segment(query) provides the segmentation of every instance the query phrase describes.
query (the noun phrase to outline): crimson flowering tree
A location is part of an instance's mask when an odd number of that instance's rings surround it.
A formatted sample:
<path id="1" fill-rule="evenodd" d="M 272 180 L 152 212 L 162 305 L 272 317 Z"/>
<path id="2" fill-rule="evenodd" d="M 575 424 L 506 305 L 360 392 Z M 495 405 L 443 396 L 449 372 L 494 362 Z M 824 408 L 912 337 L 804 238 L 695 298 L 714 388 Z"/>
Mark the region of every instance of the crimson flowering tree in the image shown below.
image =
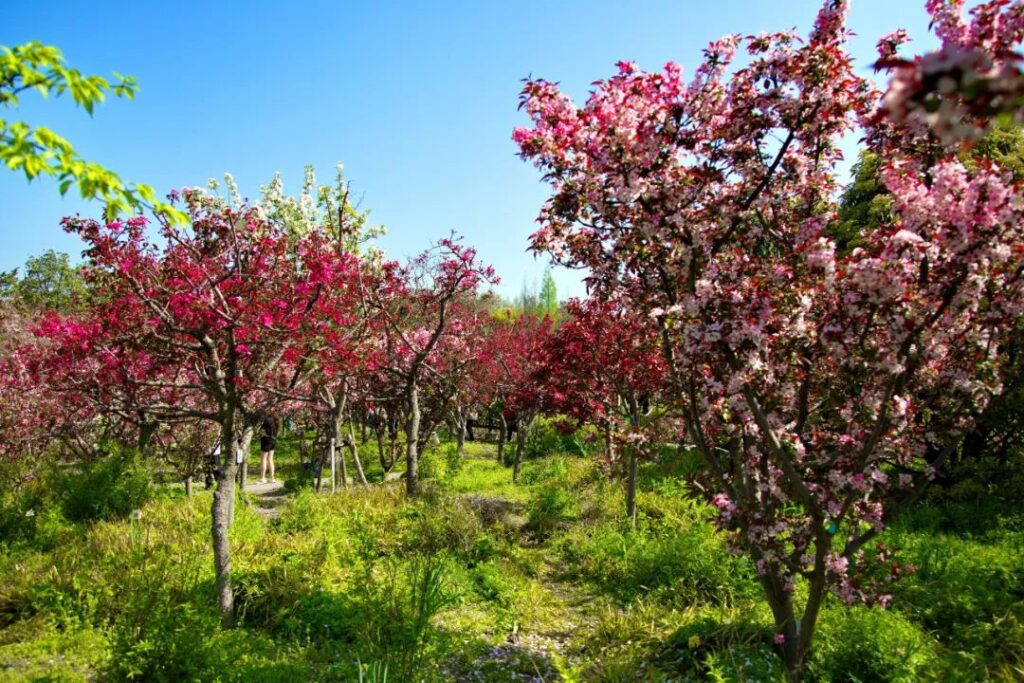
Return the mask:
<path id="1" fill-rule="evenodd" d="M 467 390 L 473 397 L 473 405 L 495 415 L 499 422 L 499 437 L 497 441 L 497 461 L 504 464 L 504 449 L 508 427 L 504 415 L 504 401 L 509 388 L 507 379 L 509 365 L 515 354 L 515 321 L 499 316 L 491 315 L 482 323 L 482 336 L 479 342 L 476 365 L 467 382 Z"/>
<path id="2" fill-rule="evenodd" d="M 552 322 L 548 316 L 541 319 L 531 315 L 524 315 L 515 319 L 502 333 L 498 340 L 496 360 L 500 369 L 497 375 L 504 419 L 511 419 L 515 422 L 516 441 L 513 463 L 513 481 L 517 481 L 525 451 L 526 439 L 535 419 L 545 408 L 545 392 L 543 384 L 549 359 L 546 353 L 546 344 L 551 334 Z M 505 433 L 500 437 L 505 440 Z"/>
<path id="3" fill-rule="evenodd" d="M 546 404 L 551 410 L 600 425 L 605 430 L 607 466 L 614 467 L 613 434 L 624 446 L 626 477 L 626 513 L 635 524 L 636 514 L 636 489 L 639 459 L 646 455 L 657 425 L 650 410 L 651 402 L 659 392 L 665 379 L 664 359 L 655 333 L 648 321 L 639 316 L 621 300 L 602 301 L 592 298 L 581 301 L 574 298 L 567 303 L 568 317 L 552 334 L 545 345 L 546 362 L 541 370 Z"/>
<path id="4" fill-rule="evenodd" d="M 423 389 L 424 425 L 429 424 L 431 429 L 446 422 L 450 425 L 456 440 L 456 451 L 459 457 L 463 454 L 468 412 L 477 401 L 477 391 L 486 347 L 484 342 L 488 331 L 485 324 L 487 315 L 473 293 L 461 297 L 451 312 L 452 321 L 449 334 L 443 336 L 431 355 L 429 363 L 430 371 L 426 375 Z"/>
<path id="5" fill-rule="evenodd" d="M 521 100 L 534 125 L 513 133 L 524 157 L 535 161 L 555 188 L 531 242 L 565 264 L 590 268 L 589 284 L 598 295 L 622 297 L 646 312 L 660 339 L 670 379 L 667 397 L 684 418 L 686 437 L 707 463 L 712 499 L 734 546 L 750 556 L 775 619 L 775 643 L 794 681 L 800 678 L 822 603 L 829 590 L 848 602 L 887 603 L 890 598 L 871 581 L 869 543 L 884 527 L 886 519 L 920 491 L 979 408 L 1000 388 L 997 349 L 1023 303 L 1020 190 L 991 163 L 968 171 L 938 131 L 892 115 L 893 103 L 906 99 L 906 73 L 899 72 L 885 98 L 854 73 L 846 48 L 845 2 L 828 1 L 805 42 L 788 32 L 748 37 L 729 36 L 711 44 L 691 81 L 672 62 L 660 73 L 647 73 L 621 62 L 618 75 L 599 83 L 582 109 L 546 81 L 528 81 Z M 841 257 L 823 230 L 834 220 L 839 137 L 862 122 L 873 150 L 887 160 L 881 177 L 894 197 L 894 220 L 858 236 L 859 247 Z M 1020 43 L 1021 6 L 996 0 L 977 7 L 972 28 L 952 17 L 963 3 L 928 3 L 945 44 L 1012 67 L 1004 52 Z M 975 111 L 961 89 L 925 79 L 920 86 L 956 103 L 945 115 Z M 742 44 L 750 56 L 747 66 L 734 67 L 734 55 Z M 905 67 L 921 71 L 936 59 L 930 55 Z M 891 58 L 891 35 L 881 43 Z"/>
<path id="6" fill-rule="evenodd" d="M 219 424 L 222 460 L 212 507 L 212 531 L 218 600 L 224 625 L 232 625 L 234 616 L 228 533 L 234 496 L 236 439 L 249 436 L 259 417 L 293 396 L 314 367 L 306 360 L 309 317 L 340 264 L 325 256 L 322 244 L 313 237 L 296 242 L 280 228 L 264 219 L 259 209 L 214 207 L 199 195 L 184 194 L 191 220 L 187 226 L 161 224 L 160 234 L 165 244 L 157 245 L 146 239 L 144 218 L 104 224 L 86 220 L 68 220 L 65 227 L 88 242 L 91 264 L 86 277 L 106 294 L 91 307 L 89 323 L 74 323 L 94 338 L 81 341 L 108 370 L 121 370 L 119 379 L 139 386 L 144 410 L 162 419 L 185 418 L 203 419 Z"/>
<path id="7" fill-rule="evenodd" d="M 0 302 L 0 435 L 0 460 L 20 459 L 33 463 L 58 438 L 74 446 L 84 432 L 70 426 L 81 426 L 91 421 L 93 413 L 79 405 L 63 402 L 40 381 L 34 370 L 36 360 L 44 351 L 44 345 L 31 334 L 31 328 L 39 323 L 35 317 L 24 314 L 6 302 Z"/>
<path id="8" fill-rule="evenodd" d="M 137 346 L 126 342 L 134 336 L 139 322 L 121 308 L 106 316 L 97 308 L 63 317 L 55 313 L 46 314 L 33 328 L 38 343 L 26 353 L 32 379 L 55 401 L 68 408 L 61 427 L 55 427 L 48 435 L 79 444 L 70 450 L 81 458 L 89 453 L 88 441 L 95 441 L 96 426 L 123 442 L 134 440 L 142 456 L 149 455 L 152 438 L 161 422 L 198 419 L 207 412 L 202 405 L 187 406 L 196 412 L 189 415 L 185 402 L 194 397 L 178 389 L 164 375 L 175 369 L 152 364 L 150 356 Z"/>
<path id="9" fill-rule="evenodd" d="M 301 357 L 308 368 L 303 374 L 309 378 L 293 396 L 311 409 L 326 448 L 319 456 L 319 471 L 323 467 L 325 456 L 344 442 L 349 446 L 358 478 L 364 486 L 367 482 L 353 434 L 342 434 L 344 421 L 353 414 L 353 406 L 365 400 L 368 373 L 379 364 L 376 341 L 379 337 L 381 321 L 371 320 L 364 305 L 364 293 L 369 289 L 377 290 L 387 285 L 385 271 L 378 272 L 353 253 L 347 252 L 340 240 L 326 241 L 325 232 L 313 231 L 305 238 L 303 246 L 307 265 L 327 274 L 316 300 L 305 314 L 300 335 L 307 345 Z M 343 482 L 348 482 L 343 460 Z M 317 477 L 317 489 L 321 485 L 322 477 Z"/>
<path id="10" fill-rule="evenodd" d="M 418 491 L 418 462 L 422 436 L 429 436 L 430 429 L 422 430 L 423 414 L 421 396 L 424 385 L 441 374 L 438 366 L 439 352 L 448 345 L 455 344 L 464 324 L 458 318 L 459 302 L 474 295 L 479 285 L 497 283 L 493 269 L 479 263 L 474 249 L 466 247 L 454 239 L 444 239 L 400 268 L 395 264 L 383 264 L 383 270 L 393 272 L 387 287 L 363 290 L 368 315 L 377 317 L 382 323 L 380 370 L 402 405 L 405 421 L 406 445 L 406 489 L 411 496 Z"/>

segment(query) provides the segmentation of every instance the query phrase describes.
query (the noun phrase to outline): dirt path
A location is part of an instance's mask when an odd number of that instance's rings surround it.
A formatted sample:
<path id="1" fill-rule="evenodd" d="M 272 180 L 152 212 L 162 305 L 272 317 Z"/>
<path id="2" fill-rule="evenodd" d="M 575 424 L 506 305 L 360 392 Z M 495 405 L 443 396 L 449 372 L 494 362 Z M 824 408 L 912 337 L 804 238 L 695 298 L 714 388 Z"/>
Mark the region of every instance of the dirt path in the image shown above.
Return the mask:
<path id="1" fill-rule="evenodd" d="M 254 506 L 256 513 L 268 520 L 280 517 L 280 506 L 289 498 L 284 492 L 283 483 L 279 481 L 272 482 L 247 484 L 244 491 L 253 496 Z"/>
<path id="2" fill-rule="evenodd" d="M 539 578 L 548 598 L 544 617 L 535 624 L 517 625 L 504 643 L 492 647 L 473 667 L 476 672 L 488 672 L 492 675 L 487 680 L 527 681 L 531 683 L 550 683 L 579 680 L 571 673 L 578 665 L 583 664 L 587 654 L 583 646 L 587 639 L 587 633 L 593 626 L 595 612 L 606 604 L 602 599 L 589 593 L 582 586 L 561 580 L 555 567 L 546 566 Z"/>

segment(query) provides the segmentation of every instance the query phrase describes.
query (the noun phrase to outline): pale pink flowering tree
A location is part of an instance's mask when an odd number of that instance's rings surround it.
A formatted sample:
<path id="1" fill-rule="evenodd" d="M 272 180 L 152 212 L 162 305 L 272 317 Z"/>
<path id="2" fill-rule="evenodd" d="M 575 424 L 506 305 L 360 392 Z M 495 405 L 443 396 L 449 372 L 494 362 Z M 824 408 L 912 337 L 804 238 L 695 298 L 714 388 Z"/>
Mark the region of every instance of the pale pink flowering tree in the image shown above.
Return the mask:
<path id="1" fill-rule="evenodd" d="M 498 282 L 492 267 L 480 264 L 474 249 L 465 246 L 455 238 L 444 239 L 400 268 L 394 263 L 383 265 L 392 274 L 387 287 L 363 290 L 367 315 L 380 320 L 379 370 L 385 377 L 384 385 L 399 399 L 404 414 L 406 441 L 406 489 L 410 496 L 418 493 L 418 466 L 422 437 L 430 432 L 421 429 L 424 415 L 422 401 L 425 385 L 441 376 L 442 350 L 458 342 L 463 323 L 459 322 L 460 302 L 475 297 L 478 286 Z"/>
<path id="2" fill-rule="evenodd" d="M 848 602 L 886 603 L 889 598 L 872 579 L 870 542 L 884 527 L 886 517 L 918 493 L 977 410 L 1000 388 L 997 349 L 1023 302 L 1021 197 L 998 167 L 970 172 L 952 155 L 901 154 L 896 142 L 913 133 L 911 122 L 872 112 L 882 95 L 855 74 L 845 47 L 845 2 L 828 1 L 806 42 L 787 32 L 711 43 L 702 64 L 688 83 L 675 63 L 654 74 L 620 62 L 618 75 L 598 83 L 582 109 L 546 81 L 528 81 L 521 100 L 534 125 L 514 132 L 523 156 L 535 162 L 553 186 L 532 245 L 568 265 L 590 268 L 589 286 L 600 296 L 619 296 L 651 314 L 671 378 L 668 398 L 684 417 L 686 437 L 708 464 L 710 497 L 734 546 L 750 555 L 776 622 L 775 642 L 793 680 L 799 680 L 823 600 L 830 590 Z M 839 137 L 864 120 L 875 151 L 890 160 L 882 175 L 895 200 L 895 221 L 861 237 L 863 246 L 840 258 L 823 230 L 834 219 Z M 1019 11 L 998 0 L 981 9 L 1016 18 Z M 750 64 L 737 69 L 732 61 L 742 41 Z M 795 599 L 797 582 L 804 583 L 806 599 Z M 943 27 L 937 2 L 929 6 Z"/>
<path id="3" fill-rule="evenodd" d="M 910 39 L 905 31 L 897 31 L 882 38 L 878 44 L 879 59 L 875 68 L 890 70 L 892 77 L 881 103 L 872 118 L 873 133 L 882 136 L 894 134 L 899 139 L 888 141 L 904 148 L 931 140 L 947 147 L 977 140 L 996 116 L 1005 115 L 1022 124 L 1021 108 L 1024 103 L 1024 81 L 1020 68 L 1020 55 L 1014 52 L 1024 34 L 1024 4 L 1018 1 L 998 0 L 983 3 L 972 8 L 970 22 L 963 15 L 966 0 L 927 0 L 926 4 L 942 46 L 938 50 L 910 59 L 900 59 L 897 54 L 899 47 Z"/>

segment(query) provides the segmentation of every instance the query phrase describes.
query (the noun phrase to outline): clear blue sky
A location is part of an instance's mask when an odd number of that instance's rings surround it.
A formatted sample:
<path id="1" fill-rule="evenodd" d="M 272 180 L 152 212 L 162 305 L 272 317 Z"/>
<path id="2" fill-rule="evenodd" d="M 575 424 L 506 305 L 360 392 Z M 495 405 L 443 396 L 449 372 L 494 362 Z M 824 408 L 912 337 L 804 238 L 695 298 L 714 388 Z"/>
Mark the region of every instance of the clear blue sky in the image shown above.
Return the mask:
<path id="1" fill-rule="evenodd" d="M 70 139 L 84 157 L 105 164 L 129 180 L 152 184 L 160 194 L 231 172 L 249 197 L 279 169 L 290 192 L 299 190 L 304 164 L 315 164 L 320 180 L 329 181 L 339 160 L 374 221 L 389 227 L 383 246 L 393 258 L 412 254 L 455 229 L 499 270 L 507 297 L 540 278 L 546 263 L 524 251 L 546 191 L 535 169 L 517 158 L 509 133 L 526 119 L 516 108 L 521 79 L 530 74 L 558 81 L 580 101 L 593 81 L 613 74 L 615 61 L 630 58 L 649 71 L 675 59 L 691 74 L 706 43 L 724 34 L 809 27 L 821 2 L 800 0 L 499 2 L 176 2 L 57 2 L 0 0 L 0 46 L 34 40 L 61 47 L 71 65 L 87 73 L 120 72 L 137 76 L 141 88 L 134 102 L 110 100 L 90 118 L 68 101 L 43 101 L 28 95 L 19 110 L 2 115 L 50 127 Z M 0 270 L 10 269 L 51 247 L 78 256 L 82 244 L 59 229 L 59 218 L 68 214 L 97 215 L 99 207 L 59 197 L 54 183 L 44 178 L 28 185 L 23 177 L 0 169 Z M 901 25 L 910 31 L 916 50 L 931 45 L 922 0 L 853 0 L 850 27 L 859 34 L 852 46 L 862 68 L 873 59 L 876 38 Z M 577 273 L 555 272 L 560 297 L 583 294 Z"/>

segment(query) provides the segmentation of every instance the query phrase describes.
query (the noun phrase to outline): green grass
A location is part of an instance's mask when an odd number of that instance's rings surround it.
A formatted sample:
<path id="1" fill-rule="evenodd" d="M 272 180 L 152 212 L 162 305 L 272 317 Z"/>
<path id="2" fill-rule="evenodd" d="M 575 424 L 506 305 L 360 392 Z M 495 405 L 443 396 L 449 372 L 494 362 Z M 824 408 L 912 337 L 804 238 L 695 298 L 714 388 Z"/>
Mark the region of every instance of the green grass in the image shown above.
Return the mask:
<path id="1" fill-rule="evenodd" d="M 419 499 L 409 500 L 400 481 L 316 495 L 305 484 L 294 440 L 281 439 L 277 466 L 291 493 L 279 519 L 269 522 L 241 503 L 232 532 L 233 563 L 240 627 L 220 630 L 214 605 L 209 533 L 210 493 L 200 490 L 188 501 L 173 484 L 157 487 L 138 515 L 126 514 L 126 490 L 72 492 L 94 519 L 69 520 L 62 501 L 32 489 L 5 496 L 0 520 L 18 534 L 5 535 L 0 560 L 0 681 L 47 680 L 343 681 L 380 679 L 386 668 L 389 681 L 509 681 L 539 675 L 548 681 L 783 681 L 781 666 L 771 647 L 772 624 L 747 561 L 728 552 L 707 508 L 678 475 L 694 465 L 674 453 L 642 470 L 637 529 L 623 520 L 623 491 L 588 457 L 558 454 L 527 461 L 518 484 L 511 482 L 511 469 L 496 463 L 493 444 L 468 442 L 466 459 L 454 463 L 447 444 L 433 450 L 434 470 Z M 894 526 L 883 538 L 903 561 L 919 568 L 895 586 L 894 608 L 888 611 L 827 602 L 809 665 L 809 681 L 1019 680 L 1024 674 L 1024 516 L 1011 508 L 925 505 Z M 381 479 L 374 441 L 360 447 L 369 476 Z"/>

